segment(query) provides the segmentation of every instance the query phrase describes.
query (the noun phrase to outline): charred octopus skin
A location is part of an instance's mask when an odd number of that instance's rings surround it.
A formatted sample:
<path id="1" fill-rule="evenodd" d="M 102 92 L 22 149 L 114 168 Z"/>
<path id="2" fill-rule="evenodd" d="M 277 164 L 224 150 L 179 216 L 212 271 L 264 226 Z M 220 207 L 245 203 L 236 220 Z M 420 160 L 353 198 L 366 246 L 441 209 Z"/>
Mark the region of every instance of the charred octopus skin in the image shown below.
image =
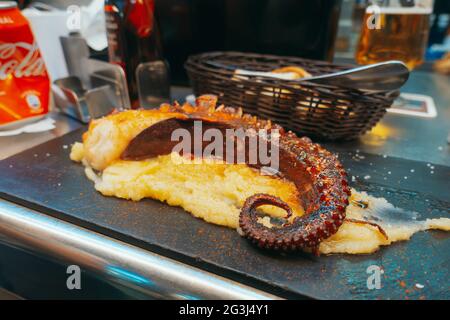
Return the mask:
<path id="1" fill-rule="evenodd" d="M 335 156 L 317 144 L 314 144 L 308 137 L 298 138 L 293 132 L 289 132 L 281 136 L 280 143 L 280 149 L 290 154 L 294 160 L 289 165 L 297 171 L 297 176 L 289 172 L 290 168 L 285 168 L 294 183 L 302 195 L 300 200 L 305 210 L 305 215 L 296 218 L 280 227 L 268 227 L 258 222 L 257 207 L 268 204 L 280 207 L 286 210 L 290 217 L 290 209 L 282 200 L 266 194 L 258 194 L 247 199 L 241 211 L 239 224 L 243 234 L 249 239 L 260 247 L 270 249 L 295 250 L 305 248 L 317 248 L 321 241 L 329 237 L 336 232 L 345 219 L 345 211 L 349 201 L 350 191 L 347 180 L 347 175 L 342 165 Z"/>
<path id="2" fill-rule="evenodd" d="M 273 195 L 265 194 L 256 194 L 246 199 L 240 213 L 239 222 L 240 233 L 257 245 L 262 248 L 288 251 L 309 248 L 316 250 L 321 241 L 333 235 L 343 223 L 350 193 L 345 170 L 335 155 L 326 150 L 306 137 L 298 138 L 296 134 L 266 120 L 262 120 L 250 115 L 242 113 L 242 109 L 238 109 L 222 106 L 215 108 L 217 100 L 215 96 L 200 96 L 196 102 L 196 106 L 184 105 L 163 105 L 160 110 L 173 113 L 174 117 L 162 121 L 145 129 L 132 140 L 120 157 L 124 160 L 140 160 L 170 153 L 172 149 L 170 134 L 174 129 L 181 128 L 191 130 L 193 122 L 201 120 L 204 125 L 204 129 L 215 128 L 223 131 L 228 128 L 250 130 L 266 129 L 269 133 L 276 129 L 278 134 L 279 166 L 277 178 L 291 181 L 296 186 L 300 203 L 303 207 L 305 212 L 303 216 L 290 219 L 292 211 L 288 204 Z M 267 226 L 260 223 L 257 208 L 264 205 L 272 205 L 282 208 L 287 212 L 286 223 L 280 226 Z M 258 163 L 247 165 L 257 168 L 262 166 Z M 269 134 L 266 139 L 271 139 Z"/>

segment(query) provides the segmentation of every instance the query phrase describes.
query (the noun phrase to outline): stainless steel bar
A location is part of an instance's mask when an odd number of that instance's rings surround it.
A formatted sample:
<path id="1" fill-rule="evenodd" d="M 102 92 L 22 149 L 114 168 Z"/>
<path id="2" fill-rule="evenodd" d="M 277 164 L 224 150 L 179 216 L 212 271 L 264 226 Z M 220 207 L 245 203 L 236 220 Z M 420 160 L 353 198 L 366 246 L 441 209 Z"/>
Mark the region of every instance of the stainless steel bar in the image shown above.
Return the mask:
<path id="1" fill-rule="evenodd" d="M 57 258 L 68 263 L 99 273 L 118 285 L 126 286 L 139 291 L 147 296 L 157 298 L 182 299 L 279 299 L 278 297 L 225 278 L 176 261 L 86 229 L 49 216 L 34 210 L 0 199 L 0 241 L 7 241 L 12 238 L 15 245 L 19 245 L 36 252 L 43 253 Z"/>
<path id="2" fill-rule="evenodd" d="M 36 133 L 25 133 L 14 136 L 0 137 L 0 160 L 4 159 L 18 153 L 50 140 L 61 136 L 67 133 L 75 130 L 81 127 L 83 124 L 63 114 L 57 112 L 53 112 L 48 116 L 55 120 L 55 129 L 49 131 Z"/>
<path id="3" fill-rule="evenodd" d="M 22 298 L 4 289 L 0 288 L 0 300 L 22 300 Z"/>

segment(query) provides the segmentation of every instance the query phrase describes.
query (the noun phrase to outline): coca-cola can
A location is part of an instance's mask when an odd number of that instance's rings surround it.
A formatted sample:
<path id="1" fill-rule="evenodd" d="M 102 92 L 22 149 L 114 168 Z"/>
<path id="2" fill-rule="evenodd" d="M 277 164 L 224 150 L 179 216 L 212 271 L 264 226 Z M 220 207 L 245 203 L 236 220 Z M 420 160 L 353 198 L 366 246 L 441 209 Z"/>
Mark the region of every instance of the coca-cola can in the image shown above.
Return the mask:
<path id="1" fill-rule="evenodd" d="M 50 85 L 50 81 L 45 64 L 36 42 L 30 26 L 26 18 L 22 15 L 15 2 L 9 1 L 4 2 L 0 2 L 0 129 L 4 129 L 14 124 L 18 124 L 39 118 L 48 113 L 49 109 Z"/>

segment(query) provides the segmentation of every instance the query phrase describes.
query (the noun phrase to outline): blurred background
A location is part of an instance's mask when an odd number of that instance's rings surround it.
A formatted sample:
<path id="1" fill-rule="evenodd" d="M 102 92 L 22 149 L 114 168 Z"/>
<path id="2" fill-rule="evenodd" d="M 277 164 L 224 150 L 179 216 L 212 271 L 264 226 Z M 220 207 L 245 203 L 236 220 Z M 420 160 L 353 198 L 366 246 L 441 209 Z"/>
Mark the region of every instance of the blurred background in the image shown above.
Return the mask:
<path id="1" fill-rule="evenodd" d="M 231 50 L 275 54 L 332 61 L 332 60 L 353 62 L 358 45 L 364 13 L 369 4 L 367 0 L 192 0 L 155 0 L 156 22 L 159 28 L 164 58 L 169 62 L 173 84 L 188 84 L 183 65 L 189 54 L 217 50 Z M 419 67 L 431 69 L 433 62 L 445 56 L 450 50 L 450 0 L 434 0 L 432 14 L 427 18 L 428 32 L 424 64 Z M 40 10 L 66 9 L 75 4 L 80 7 L 104 8 L 102 4 L 93 7 L 92 2 L 103 3 L 103 0 L 82 0 L 78 1 L 68 0 L 19 0 L 21 8 L 34 7 Z M 98 46 L 91 45 L 91 55 L 107 61 L 106 41 Z M 103 12 L 97 12 L 97 23 L 100 23 Z M 90 22 L 84 27 L 92 29 L 94 25 Z M 104 32 L 104 28 L 98 27 L 98 33 Z M 95 32 L 91 30 L 88 36 L 93 37 Z M 113 3 L 123 3 L 126 1 L 109 1 Z M 382 4 L 386 2 L 382 0 L 374 2 Z M 88 14 L 82 18 L 87 19 Z"/>
<path id="2" fill-rule="evenodd" d="M 367 92 L 349 92 L 346 100 L 334 93 L 344 91 L 320 87 L 311 98 L 314 87 L 289 99 L 286 90 L 276 92 L 275 85 L 264 85 L 257 91 L 258 79 L 253 88 L 245 89 L 240 82 L 234 81 L 235 87 L 248 102 L 259 94 L 264 105 L 272 107 L 267 113 L 283 116 L 288 123 L 304 119 L 306 126 L 297 128 L 300 133 L 314 126 L 321 132 L 329 131 L 334 134 L 350 129 L 366 126 L 372 130 L 358 130 L 358 139 L 324 144 L 331 151 L 354 156 L 351 163 L 362 166 L 361 181 L 371 176 L 381 184 L 401 184 L 406 191 L 422 184 L 414 180 L 409 162 L 395 162 L 402 160 L 426 164 L 427 177 L 415 176 L 426 181 L 442 178 L 441 174 L 434 174 L 434 164 L 442 169 L 450 166 L 450 81 L 450 0 L 374 0 L 387 14 L 380 19 L 381 31 L 370 32 L 362 26 L 367 22 L 369 2 L 365 0 L 157 0 L 23 0 L 17 0 L 23 14 L 30 22 L 49 74 L 53 89 L 64 89 L 66 96 L 47 116 L 44 128 L 33 128 L 28 131 L 0 130 L 0 160 L 44 142 L 61 137 L 89 122 L 89 116 L 79 110 L 88 108 L 93 119 L 106 114 L 116 107 L 129 108 L 137 98 L 135 71 L 140 64 L 150 63 L 142 82 L 154 92 L 140 92 L 143 96 L 156 97 L 148 106 L 155 107 L 159 98 L 183 101 L 196 93 L 190 85 L 184 65 L 189 55 L 211 51 L 238 51 L 296 57 L 348 64 L 364 64 L 393 59 L 403 60 L 413 72 L 399 95 L 382 101 L 377 95 L 369 106 Z M 28 298 L 90 298 L 101 297 L 117 298 L 136 297 L 125 289 L 115 287 L 101 277 L 90 275 L 82 292 L 68 292 L 65 286 L 65 266 L 0 243 L 0 288 L 0 298 L 17 298 L 15 294 Z M 380 174 L 394 169 L 383 164 L 381 169 L 359 156 L 359 152 L 375 155 L 380 163 L 392 156 L 396 171 L 407 170 L 394 180 Z M 305 66 L 316 64 L 319 71 L 328 70 L 329 64 L 304 60 Z M 113 38 L 115 19 L 121 20 L 119 28 L 123 34 Z M 377 118 L 371 118 L 381 101 L 385 104 Z M 286 115 L 281 111 L 289 102 L 293 106 Z M 257 61 L 246 60 L 248 68 L 258 66 Z M 270 71 L 272 60 L 279 63 L 283 57 L 270 60 L 265 69 Z M 81 65 L 85 55 L 92 66 Z M 411 10 L 419 2 L 424 4 L 417 11 Z M 228 91 L 231 98 L 240 97 L 232 90 Z M 118 74 L 126 80 L 113 82 Z M 393 2 L 399 5 L 394 11 L 390 6 Z M 98 109 L 91 111 L 89 102 Z M 101 73 L 106 68 L 108 77 Z M 227 79 L 235 80 L 233 73 Z M 220 70 L 210 68 L 220 75 Z M 140 10 L 130 10 L 134 6 Z"/>

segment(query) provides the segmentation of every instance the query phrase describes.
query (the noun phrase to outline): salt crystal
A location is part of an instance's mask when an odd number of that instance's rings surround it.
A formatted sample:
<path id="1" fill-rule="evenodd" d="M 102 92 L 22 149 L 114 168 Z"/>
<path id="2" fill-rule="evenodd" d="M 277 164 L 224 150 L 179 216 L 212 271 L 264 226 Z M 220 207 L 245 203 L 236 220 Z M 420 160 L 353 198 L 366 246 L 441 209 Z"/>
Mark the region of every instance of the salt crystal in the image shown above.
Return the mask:
<path id="1" fill-rule="evenodd" d="M 420 289 L 424 288 L 424 285 L 420 284 L 421 283 L 416 283 L 415 286 Z"/>
<path id="2" fill-rule="evenodd" d="M 404 179 L 408 179 L 408 177 L 406 176 L 404 176 Z"/>
<path id="3" fill-rule="evenodd" d="M 391 175 L 391 171 L 388 171 L 388 174 Z"/>
<path id="4" fill-rule="evenodd" d="M 367 175 L 363 177 L 365 178 L 363 179 L 367 180 L 371 178 L 371 176 L 369 175 Z"/>
<path id="5" fill-rule="evenodd" d="M 416 171 L 413 169 L 411 169 L 410 172 L 413 173 Z"/>

